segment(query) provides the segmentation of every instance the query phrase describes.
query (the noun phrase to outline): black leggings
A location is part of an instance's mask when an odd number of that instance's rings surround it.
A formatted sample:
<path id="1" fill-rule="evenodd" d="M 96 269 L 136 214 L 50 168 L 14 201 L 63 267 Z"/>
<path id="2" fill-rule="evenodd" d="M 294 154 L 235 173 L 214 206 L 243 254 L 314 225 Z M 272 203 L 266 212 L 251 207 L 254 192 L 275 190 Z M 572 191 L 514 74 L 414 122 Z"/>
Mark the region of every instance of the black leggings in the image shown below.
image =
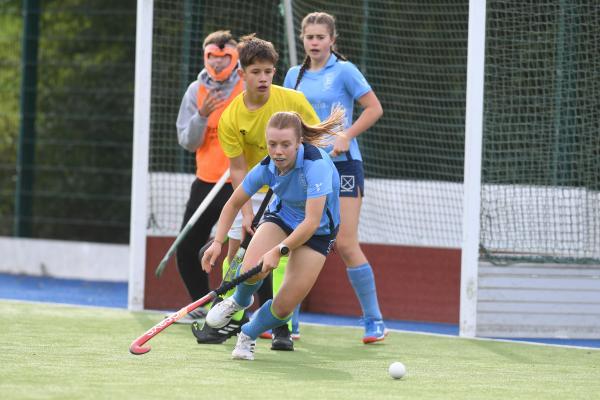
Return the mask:
<path id="1" fill-rule="evenodd" d="M 208 274 L 202 270 L 198 256 L 199 251 L 209 238 L 212 228 L 218 220 L 220 213 L 233 191 L 231 184 L 226 183 L 185 237 L 177 249 L 176 255 L 178 271 L 193 302 L 202 297 L 210 291 L 209 287 Z M 209 183 L 196 179 L 191 187 L 182 225 L 182 230 L 198 207 L 214 186 L 214 183 Z M 261 304 L 272 297 L 272 286 L 270 277 L 265 280 L 259 291 L 259 295 Z"/>
<path id="2" fill-rule="evenodd" d="M 233 192 L 232 187 L 230 183 L 226 183 L 182 241 L 177 249 L 176 257 L 178 270 L 191 298 L 194 301 L 206 295 L 209 291 L 208 274 L 202 270 L 198 256 L 199 251 L 204 244 L 208 241 L 212 228 L 218 220 L 221 210 Z M 189 198 L 187 202 L 182 225 L 182 230 L 198 207 L 214 186 L 214 183 L 209 183 L 196 179 L 191 186 Z"/>

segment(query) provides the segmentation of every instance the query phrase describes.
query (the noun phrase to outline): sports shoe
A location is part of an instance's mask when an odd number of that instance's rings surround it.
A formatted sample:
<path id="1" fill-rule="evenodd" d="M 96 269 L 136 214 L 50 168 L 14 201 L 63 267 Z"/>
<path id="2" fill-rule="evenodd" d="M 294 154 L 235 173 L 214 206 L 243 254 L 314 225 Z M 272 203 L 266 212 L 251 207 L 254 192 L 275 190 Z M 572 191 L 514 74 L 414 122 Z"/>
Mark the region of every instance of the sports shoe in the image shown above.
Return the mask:
<path id="1" fill-rule="evenodd" d="M 227 298 L 215 305 L 215 303 L 206 316 L 206 324 L 214 328 L 221 328 L 228 324 L 233 316 L 236 312 L 247 308 L 253 303 L 254 299 L 252 296 L 251 303 L 245 307 L 241 306 L 234 300 L 233 296 Z"/>
<path id="2" fill-rule="evenodd" d="M 224 342 L 229 338 L 239 333 L 242 325 L 249 321 L 248 318 L 244 312 L 243 318 L 239 321 L 231 320 L 228 324 L 221 328 L 214 328 L 205 323 L 194 322 L 192 325 L 192 332 L 197 340 L 198 344 L 220 344 Z"/>
<path id="3" fill-rule="evenodd" d="M 271 330 L 269 330 L 264 332 L 259 335 L 259 338 L 272 340 L 273 336 Z M 295 341 L 300 340 L 300 334 L 299 330 L 294 330 L 294 329 L 299 327 L 294 327 L 292 331 L 291 336 L 292 340 Z"/>
<path id="4" fill-rule="evenodd" d="M 293 341 L 287 323 L 278 327 L 272 329 L 273 336 L 271 350 L 289 351 L 293 351 L 294 349 Z"/>
<path id="5" fill-rule="evenodd" d="M 384 324 L 383 320 L 379 319 L 365 318 L 363 321 L 365 329 L 365 333 L 363 337 L 363 343 L 366 344 L 372 343 L 384 340 L 388 332 Z"/>
<path id="6" fill-rule="evenodd" d="M 254 340 L 249 336 L 241 332 L 238 335 L 238 339 L 235 347 L 232 353 L 232 359 L 249 360 L 254 360 L 254 355 L 256 340 Z"/>
<path id="7" fill-rule="evenodd" d="M 182 324 L 191 324 L 197 321 L 205 318 L 208 312 L 209 311 L 205 308 L 203 307 L 199 307 L 189 312 L 182 318 L 176 321 L 175 323 Z"/>

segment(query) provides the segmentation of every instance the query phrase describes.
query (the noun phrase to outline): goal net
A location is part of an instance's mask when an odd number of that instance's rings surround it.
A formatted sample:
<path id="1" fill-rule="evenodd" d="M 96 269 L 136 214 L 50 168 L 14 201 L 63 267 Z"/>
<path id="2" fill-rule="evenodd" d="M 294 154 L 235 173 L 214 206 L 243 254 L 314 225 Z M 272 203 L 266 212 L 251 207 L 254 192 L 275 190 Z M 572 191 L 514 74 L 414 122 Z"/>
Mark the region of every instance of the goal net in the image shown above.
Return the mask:
<path id="1" fill-rule="evenodd" d="M 366 191 L 359 233 L 362 242 L 460 248 L 466 58 L 467 4 L 439 7 L 436 2 L 404 4 L 394 1 L 371 1 L 355 0 L 337 4 L 332 1 L 292 1 L 295 46 L 300 63 L 305 54 L 299 36 L 301 18 L 309 12 L 322 9 L 336 16 L 339 36 L 337 46 L 366 76 L 384 107 L 384 117 L 360 138 L 366 169 Z M 281 84 L 290 63 L 283 2 L 264 1 L 248 2 L 230 1 L 154 1 L 152 84 L 148 228 L 148 235 L 175 236 L 179 229 L 190 185 L 194 178 L 194 160 L 192 155 L 178 146 L 175 125 L 179 104 L 188 84 L 194 80 L 202 65 L 202 41 L 205 35 L 217 29 L 230 29 L 236 37 L 253 32 L 274 43 L 281 56 L 274 84 Z"/>
<path id="2" fill-rule="evenodd" d="M 497 262 L 527 261 L 571 263 L 598 263 L 600 259 L 600 142 L 598 110 L 600 106 L 600 13 L 596 3 L 581 1 L 494 1 L 487 1 L 486 47 L 480 249 L 484 258 Z"/>
<path id="3" fill-rule="evenodd" d="M 480 250 L 482 259 L 497 262 L 528 261 L 583 263 L 600 261 L 600 141 L 597 112 L 600 107 L 600 12 L 589 2 L 487 0 L 487 12 Z M 361 242 L 455 248 L 461 248 L 468 18 L 468 1 L 438 1 L 352 0 L 342 1 L 291 0 L 294 46 L 300 63 L 304 55 L 299 33 L 302 16 L 319 9 L 336 15 L 338 32 L 337 48 L 364 73 L 384 107 L 384 117 L 358 139 L 365 159 L 366 189 L 359 233 Z M 179 229 L 194 170 L 194 156 L 178 146 L 175 123 L 182 95 L 202 67 L 202 38 L 216 29 L 230 29 L 236 37 L 253 32 L 274 43 L 281 56 L 274 84 L 281 84 L 290 63 L 284 1 L 192 1 L 154 0 L 147 235 L 175 236 Z"/>

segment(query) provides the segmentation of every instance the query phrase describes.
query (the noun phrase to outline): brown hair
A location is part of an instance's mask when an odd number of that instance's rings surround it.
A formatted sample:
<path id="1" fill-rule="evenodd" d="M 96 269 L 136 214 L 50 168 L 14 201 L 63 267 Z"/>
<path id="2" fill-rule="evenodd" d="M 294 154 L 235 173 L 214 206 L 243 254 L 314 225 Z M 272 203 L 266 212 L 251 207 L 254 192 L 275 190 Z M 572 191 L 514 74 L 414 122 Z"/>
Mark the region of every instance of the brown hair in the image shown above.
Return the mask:
<path id="1" fill-rule="evenodd" d="M 277 112 L 271 117 L 266 128 L 284 129 L 291 128 L 295 132 L 297 139 L 302 138 L 304 143 L 309 143 L 316 146 L 321 147 L 328 145 L 327 136 L 332 135 L 336 135 L 343 130 L 345 114 L 343 107 L 335 107 L 327 119 L 316 125 L 309 125 L 305 124 L 300 115 L 295 112 Z"/>
<path id="2" fill-rule="evenodd" d="M 332 39 L 336 39 L 338 35 L 336 30 L 335 19 L 333 15 L 323 12 L 314 12 L 305 16 L 301 24 L 301 38 L 304 34 L 304 32 L 307 25 L 321 24 L 326 26 Z M 310 56 L 307 54 L 304 59 L 299 72 L 294 88 L 296 90 L 305 72 L 310 66 Z M 334 44 L 330 50 L 339 60 L 347 61 L 347 58 L 337 51 Z"/>
<path id="3" fill-rule="evenodd" d="M 254 63 L 261 61 L 271 62 L 274 66 L 278 62 L 279 56 L 272 43 L 268 41 L 259 38 L 253 33 L 240 38 L 240 42 L 237 46 L 241 67 L 245 68 Z"/>
<path id="4" fill-rule="evenodd" d="M 225 45 L 229 45 L 236 46 L 237 43 L 229 30 L 218 30 L 207 35 L 203 42 L 203 48 L 211 44 L 216 44 L 219 48 L 224 49 Z"/>

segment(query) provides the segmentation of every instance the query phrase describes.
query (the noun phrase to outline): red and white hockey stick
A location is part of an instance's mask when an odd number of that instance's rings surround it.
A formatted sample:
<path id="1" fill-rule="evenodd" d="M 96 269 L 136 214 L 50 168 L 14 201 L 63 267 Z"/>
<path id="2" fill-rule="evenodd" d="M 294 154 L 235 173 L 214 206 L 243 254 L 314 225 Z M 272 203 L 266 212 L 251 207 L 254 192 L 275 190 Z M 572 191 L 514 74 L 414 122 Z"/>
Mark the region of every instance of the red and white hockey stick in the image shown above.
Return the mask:
<path id="1" fill-rule="evenodd" d="M 149 347 L 141 347 L 147 342 L 155 336 L 174 323 L 185 316 L 189 312 L 207 303 L 216 297 L 223 294 L 253 276 L 259 273 L 262 269 L 262 262 L 256 266 L 230 281 L 223 281 L 219 288 L 210 292 L 205 296 L 186 306 L 171 315 L 154 326 L 145 333 L 133 341 L 128 349 L 132 354 L 137 355 L 145 354 L 152 349 Z"/>

